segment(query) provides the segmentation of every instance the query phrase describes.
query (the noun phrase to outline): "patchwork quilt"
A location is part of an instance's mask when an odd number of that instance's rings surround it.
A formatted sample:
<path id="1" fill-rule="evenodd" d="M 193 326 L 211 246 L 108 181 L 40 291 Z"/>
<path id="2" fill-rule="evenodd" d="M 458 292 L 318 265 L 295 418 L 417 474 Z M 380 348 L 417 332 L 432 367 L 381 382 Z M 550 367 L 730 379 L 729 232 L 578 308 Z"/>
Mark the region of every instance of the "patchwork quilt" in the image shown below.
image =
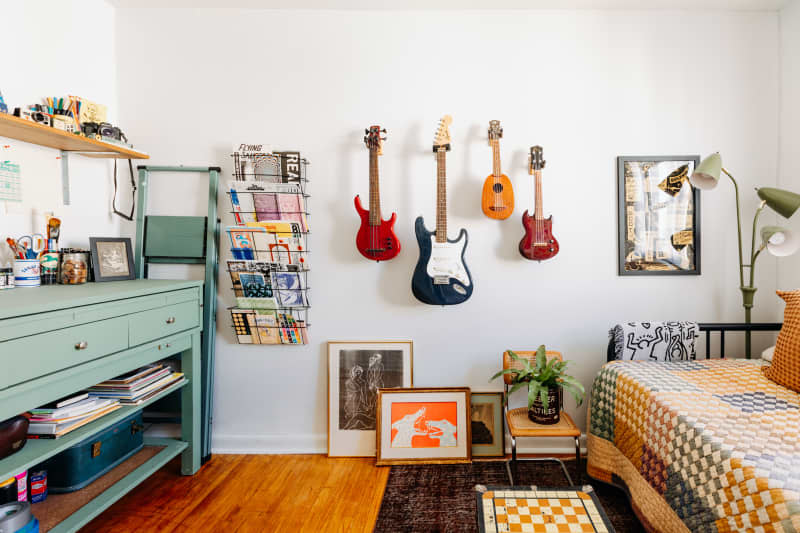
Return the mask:
<path id="1" fill-rule="evenodd" d="M 771 531 L 800 532 L 800 395 L 765 378 L 762 372 L 763 361 L 741 360 L 708 360 L 676 362 L 617 361 L 606 364 L 595 379 L 592 395 L 590 433 L 613 444 L 633 465 L 650 486 L 658 492 L 689 530 L 719 533 L 733 531 Z"/>

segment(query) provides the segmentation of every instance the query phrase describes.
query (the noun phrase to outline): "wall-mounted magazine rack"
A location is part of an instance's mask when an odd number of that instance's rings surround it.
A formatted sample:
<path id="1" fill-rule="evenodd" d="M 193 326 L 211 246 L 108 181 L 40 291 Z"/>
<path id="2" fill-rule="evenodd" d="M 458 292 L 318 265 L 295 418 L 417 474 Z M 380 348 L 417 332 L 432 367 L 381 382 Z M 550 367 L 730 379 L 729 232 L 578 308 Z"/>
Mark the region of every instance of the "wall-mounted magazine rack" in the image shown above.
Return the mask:
<path id="1" fill-rule="evenodd" d="M 308 161 L 301 158 L 297 152 L 277 153 L 234 153 L 234 180 L 229 182 L 228 194 L 230 198 L 234 225 L 225 228 L 234 258 L 228 261 L 228 269 L 237 306 L 229 308 L 236 337 L 240 344 L 307 344 L 309 323 L 308 242 L 310 213 L 308 209 L 307 176 Z"/>

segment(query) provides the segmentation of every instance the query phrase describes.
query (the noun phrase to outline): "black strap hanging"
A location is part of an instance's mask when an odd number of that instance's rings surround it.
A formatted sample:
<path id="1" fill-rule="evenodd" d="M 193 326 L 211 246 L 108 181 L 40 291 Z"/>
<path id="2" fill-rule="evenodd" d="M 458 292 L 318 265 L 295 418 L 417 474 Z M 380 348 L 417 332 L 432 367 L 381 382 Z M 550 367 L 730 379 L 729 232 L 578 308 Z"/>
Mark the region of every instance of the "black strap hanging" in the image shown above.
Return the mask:
<path id="1" fill-rule="evenodd" d="M 132 195 L 131 210 L 129 215 L 119 211 L 116 206 L 117 188 L 118 188 L 117 181 L 117 160 L 114 158 L 114 194 L 112 202 L 113 213 L 127 220 L 132 221 L 135 209 L 136 192 L 137 188 L 133 172 L 132 161 L 128 159 L 129 168 L 132 191 Z"/>

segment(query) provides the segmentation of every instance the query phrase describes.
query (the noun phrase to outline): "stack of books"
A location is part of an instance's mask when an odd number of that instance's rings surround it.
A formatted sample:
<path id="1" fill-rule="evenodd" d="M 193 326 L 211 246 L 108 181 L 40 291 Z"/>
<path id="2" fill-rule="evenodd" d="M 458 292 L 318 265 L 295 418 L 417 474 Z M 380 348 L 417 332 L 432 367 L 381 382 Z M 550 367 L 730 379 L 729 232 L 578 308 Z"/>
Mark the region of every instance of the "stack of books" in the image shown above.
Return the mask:
<path id="1" fill-rule="evenodd" d="M 51 439 L 63 436 L 99 418 L 120 408 L 120 402 L 112 399 L 105 399 L 92 397 L 87 393 L 82 393 L 52 403 L 30 411 L 30 422 L 28 432 L 28 438 L 39 439 L 46 438 Z"/>
<path id="2" fill-rule="evenodd" d="M 123 405 L 138 405 L 156 395 L 167 388 L 185 381 L 184 373 L 175 372 L 170 368 L 161 364 L 152 364 L 138 369 L 130 373 L 100 383 L 88 389 L 88 393 L 91 398 L 116 400 Z"/>

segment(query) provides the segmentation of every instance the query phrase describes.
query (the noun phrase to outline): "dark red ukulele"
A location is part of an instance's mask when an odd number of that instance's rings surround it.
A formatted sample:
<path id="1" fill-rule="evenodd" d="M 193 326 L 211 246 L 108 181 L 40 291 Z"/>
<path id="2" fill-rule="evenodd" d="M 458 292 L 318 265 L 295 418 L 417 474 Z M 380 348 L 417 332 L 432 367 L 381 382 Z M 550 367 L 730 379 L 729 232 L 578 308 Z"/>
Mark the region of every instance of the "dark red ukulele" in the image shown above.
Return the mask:
<path id="1" fill-rule="evenodd" d="M 542 209 L 541 171 L 544 167 L 543 150 L 541 146 L 534 146 L 530 148 L 529 163 L 529 174 L 533 174 L 535 178 L 535 209 L 534 216 L 530 217 L 527 209 L 522 216 L 522 222 L 526 232 L 519 245 L 519 250 L 522 256 L 528 259 L 540 261 L 554 257 L 559 252 L 559 245 L 552 233 L 552 216 L 544 219 Z"/>
<path id="2" fill-rule="evenodd" d="M 385 261 L 394 258 L 400 251 L 401 247 L 393 229 L 396 219 L 394 212 L 388 220 L 381 219 L 378 165 L 378 156 L 382 154 L 382 144 L 385 138 L 380 136 L 387 131 L 375 125 L 365 130 L 364 142 L 369 150 L 369 211 L 363 208 L 358 194 L 354 199 L 355 207 L 361 219 L 361 225 L 356 237 L 356 244 L 360 253 L 368 259 L 376 261 Z"/>

